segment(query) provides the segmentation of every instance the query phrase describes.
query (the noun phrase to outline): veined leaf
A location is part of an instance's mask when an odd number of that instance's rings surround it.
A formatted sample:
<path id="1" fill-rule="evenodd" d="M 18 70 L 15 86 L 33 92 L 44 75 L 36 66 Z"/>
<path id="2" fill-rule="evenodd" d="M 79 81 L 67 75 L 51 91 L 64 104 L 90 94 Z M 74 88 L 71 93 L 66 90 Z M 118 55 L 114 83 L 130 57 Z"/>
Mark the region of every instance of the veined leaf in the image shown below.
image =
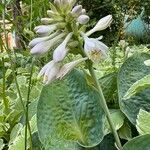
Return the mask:
<path id="1" fill-rule="evenodd" d="M 127 92 L 124 97 L 124 99 L 128 99 L 132 96 L 139 92 L 148 87 L 150 87 L 150 75 L 148 75 L 143 78 L 139 80 L 132 85 Z"/>
<path id="2" fill-rule="evenodd" d="M 51 147 L 53 139 L 55 142 L 55 138 L 58 138 L 75 142 L 76 140 L 81 145 L 87 147 L 92 147 L 96 145 L 102 141 L 104 135 L 103 126 L 103 120 L 104 114 L 100 104 L 99 96 L 97 92 L 93 87 L 88 85 L 86 80 L 86 76 L 82 71 L 73 70 L 63 81 L 57 81 L 43 88 L 38 104 L 37 113 L 37 120 L 39 136 L 41 141 L 43 145 L 48 143 Z"/>
<path id="3" fill-rule="evenodd" d="M 123 147 L 122 150 L 149 150 L 150 148 L 150 134 L 145 135 L 139 136 L 126 143 Z"/>
<path id="4" fill-rule="evenodd" d="M 130 121 L 134 124 L 136 124 L 136 119 L 140 109 L 146 110 L 146 111 L 150 112 L 150 88 L 143 89 L 143 90 L 137 93 L 131 97 L 127 100 L 124 99 L 124 97 L 131 86 L 136 82 L 141 79 L 150 74 L 150 67 L 145 65 L 143 62 L 148 59 L 150 58 L 150 56 L 149 54 L 141 53 L 143 54 L 134 55 L 128 59 L 126 61 L 122 66 L 118 74 L 118 88 L 119 102 L 120 108 Z"/>
<path id="5" fill-rule="evenodd" d="M 148 134 L 150 134 L 150 113 L 145 111 L 141 109 L 138 115 L 136 122 L 137 122 L 136 127 L 138 131 L 141 135 Z"/>

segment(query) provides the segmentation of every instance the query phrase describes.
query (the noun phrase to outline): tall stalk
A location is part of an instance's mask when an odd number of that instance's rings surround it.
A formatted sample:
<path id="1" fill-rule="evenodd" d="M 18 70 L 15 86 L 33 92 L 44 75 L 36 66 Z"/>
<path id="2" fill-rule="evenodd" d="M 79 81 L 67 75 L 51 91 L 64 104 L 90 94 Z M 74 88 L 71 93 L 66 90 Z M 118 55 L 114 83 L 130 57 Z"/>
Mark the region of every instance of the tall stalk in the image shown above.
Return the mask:
<path id="1" fill-rule="evenodd" d="M 94 71 L 92 63 L 89 63 L 88 68 L 92 78 L 93 78 L 94 81 L 98 91 L 100 98 L 100 103 L 102 106 L 107 118 L 109 124 L 113 134 L 118 148 L 121 149 L 122 147 L 118 134 L 116 130 L 113 122 L 111 118 L 111 117 L 106 101 L 101 87 Z"/>
<path id="2" fill-rule="evenodd" d="M 103 109 L 105 113 L 109 124 L 112 132 L 114 136 L 117 146 L 117 148 L 119 148 L 121 150 L 122 148 L 122 146 L 117 132 L 114 125 L 113 121 L 112 121 L 110 113 L 105 99 L 102 89 L 98 80 L 94 71 L 93 67 L 93 63 L 90 61 L 86 61 L 87 63 L 88 69 L 91 75 L 91 76 L 93 79 L 95 83 L 95 85 L 97 88 L 100 98 L 100 104 L 101 104 Z M 78 35 L 77 39 L 79 43 L 79 47 L 82 51 L 83 52 L 82 56 L 84 57 L 85 54 L 84 53 L 83 45 L 81 40 L 80 39 Z"/>
<path id="3" fill-rule="evenodd" d="M 29 104 L 31 89 L 32 82 L 33 68 L 34 64 L 34 60 L 32 57 L 32 62 L 30 70 L 29 82 L 28 87 L 28 91 L 26 105 L 26 116 L 25 114 L 26 118 L 25 135 L 25 150 L 27 149 L 27 128 L 29 130 L 30 138 L 30 150 L 32 150 L 32 135 L 30 126 L 28 126 L 29 121 L 28 117 L 29 119 L 28 111 L 29 113 Z"/>

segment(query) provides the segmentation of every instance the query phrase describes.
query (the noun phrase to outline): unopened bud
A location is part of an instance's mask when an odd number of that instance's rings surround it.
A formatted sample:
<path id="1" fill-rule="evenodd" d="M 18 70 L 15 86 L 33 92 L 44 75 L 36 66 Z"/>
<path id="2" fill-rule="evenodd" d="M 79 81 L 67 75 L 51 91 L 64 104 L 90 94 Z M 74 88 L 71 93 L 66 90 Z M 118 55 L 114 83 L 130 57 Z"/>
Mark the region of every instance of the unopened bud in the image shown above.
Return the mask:
<path id="1" fill-rule="evenodd" d="M 86 14 L 86 10 L 84 9 L 82 9 L 82 15 L 85 15 Z"/>
<path id="2" fill-rule="evenodd" d="M 41 23 L 45 25 L 46 25 L 50 24 L 54 22 L 54 20 L 50 18 L 41 18 Z"/>
<path id="3" fill-rule="evenodd" d="M 90 19 L 89 16 L 85 15 L 80 15 L 77 19 L 77 20 L 80 24 L 84 24 L 88 23 L 89 19 Z"/>
<path id="4" fill-rule="evenodd" d="M 78 5 L 74 7 L 71 12 L 72 15 L 79 16 L 82 12 L 82 5 Z"/>

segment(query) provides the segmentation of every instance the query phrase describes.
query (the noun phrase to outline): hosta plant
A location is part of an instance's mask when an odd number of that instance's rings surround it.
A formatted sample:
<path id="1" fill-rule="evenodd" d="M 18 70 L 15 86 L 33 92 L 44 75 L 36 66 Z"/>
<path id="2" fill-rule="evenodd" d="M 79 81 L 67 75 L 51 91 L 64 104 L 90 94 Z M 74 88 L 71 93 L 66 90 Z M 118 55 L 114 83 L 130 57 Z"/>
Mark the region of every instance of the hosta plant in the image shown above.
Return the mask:
<path id="1" fill-rule="evenodd" d="M 127 91 L 131 86 L 135 82 L 146 75 L 150 70 L 143 62 L 148 59 L 149 55 L 147 54 L 140 54 L 127 59 L 119 71 L 119 73 L 116 71 L 100 79 L 98 79 L 94 65 L 104 61 L 108 56 L 108 48 L 102 41 L 102 36 L 94 38 L 93 33 L 104 30 L 110 26 L 112 21 L 112 15 L 108 15 L 98 21 L 93 29 L 87 30 L 90 19 L 82 5 L 78 5 L 75 0 L 54 0 L 54 2 L 49 4 L 51 9 L 47 11 L 47 17 L 41 19 L 41 25 L 34 28 L 34 30 L 38 37 L 32 40 L 29 44 L 31 54 L 36 57 L 41 57 L 45 55 L 50 56 L 50 60 L 41 69 L 37 78 L 43 77 L 44 86 L 39 99 L 37 109 L 37 125 L 38 135 L 41 142 L 46 150 L 57 149 L 65 150 L 88 149 L 99 149 L 99 145 L 103 144 L 105 137 L 112 133 L 115 140 L 113 143 L 113 147 L 117 149 L 122 149 L 122 145 L 119 138 L 129 140 L 132 138 L 129 124 L 136 125 L 136 119 L 141 109 L 149 111 L 149 108 L 142 103 L 149 105 L 149 96 L 148 98 L 149 89 L 147 89 L 135 97 L 132 97 L 128 100 L 124 98 Z M 110 106 L 111 102 L 110 98 L 114 97 L 116 95 L 115 102 L 116 105 Z M 83 63 L 79 70 L 74 68 Z M 140 137 L 131 141 L 132 145 L 134 141 L 139 140 Z M 130 145 L 128 142 L 124 149 Z M 112 110 L 108 109 L 108 103 Z M 141 99 L 144 94 L 145 99 Z M 146 139 L 150 136 L 144 136 Z M 128 125 L 130 129 L 126 129 Z M 137 99 L 142 100 L 137 102 Z M 138 64 L 141 67 L 137 67 Z"/>

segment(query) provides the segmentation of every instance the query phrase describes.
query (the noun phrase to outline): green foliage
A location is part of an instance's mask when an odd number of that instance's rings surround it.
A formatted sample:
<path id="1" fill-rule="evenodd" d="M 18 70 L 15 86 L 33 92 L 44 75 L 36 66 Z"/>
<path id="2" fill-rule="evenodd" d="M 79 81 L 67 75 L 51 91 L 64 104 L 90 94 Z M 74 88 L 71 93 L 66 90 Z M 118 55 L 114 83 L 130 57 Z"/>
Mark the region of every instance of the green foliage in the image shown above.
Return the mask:
<path id="1" fill-rule="evenodd" d="M 136 124 L 137 122 L 136 127 L 138 131 L 141 135 L 148 134 L 150 134 L 150 113 L 141 109 L 139 112 L 139 113 L 137 117 Z"/>
<path id="2" fill-rule="evenodd" d="M 41 94 L 38 105 L 37 119 L 38 123 L 38 129 L 40 138 L 42 143 L 49 143 L 52 135 L 58 137 L 62 137 L 63 139 L 77 141 L 84 146 L 92 146 L 96 145 L 102 141 L 104 135 L 103 126 L 103 120 L 104 114 L 99 102 L 99 97 L 96 90 L 92 87 L 87 84 L 85 76 L 83 72 L 73 71 L 67 78 L 62 81 L 58 81 L 49 86 L 44 87 Z"/>
<path id="3" fill-rule="evenodd" d="M 133 139 L 124 145 L 122 150 L 144 150 L 142 149 L 146 150 L 149 150 L 150 146 L 150 135 L 148 134 L 146 135 L 140 136 Z"/>
<path id="4" fill-rule="evenodd" d="M 150 88 L 145 89 L 128 99 L 124 99 L 124 97 L 129 88 L 137 81 L 141 79 L 147 75 L 148 74 L 150 74 L 150 67 L 146 66 L 143 62 L 149 58 L 150 56 L 149 54 L 139 54 L 131 57 L 124 63 L 119 72 L 118 77 L 118 90 L 119 98 L 120 108 L 125 114 L 132 123 L 135 124 L 136 122 L 136 118 L 139 111 L 141 109 L 145 110 L 150 111 L 150 98 L 149 94 L 150 92 Z"/>
<path id="5" fill-rule="evenodd" d="M 127 92 L 124 97 L 124 99 L 128 99 L 132 96 L 146 88 L 150 87 L 150 75 L 146 75 L 145 77 L 137 81 L 131 86 Z"/>

